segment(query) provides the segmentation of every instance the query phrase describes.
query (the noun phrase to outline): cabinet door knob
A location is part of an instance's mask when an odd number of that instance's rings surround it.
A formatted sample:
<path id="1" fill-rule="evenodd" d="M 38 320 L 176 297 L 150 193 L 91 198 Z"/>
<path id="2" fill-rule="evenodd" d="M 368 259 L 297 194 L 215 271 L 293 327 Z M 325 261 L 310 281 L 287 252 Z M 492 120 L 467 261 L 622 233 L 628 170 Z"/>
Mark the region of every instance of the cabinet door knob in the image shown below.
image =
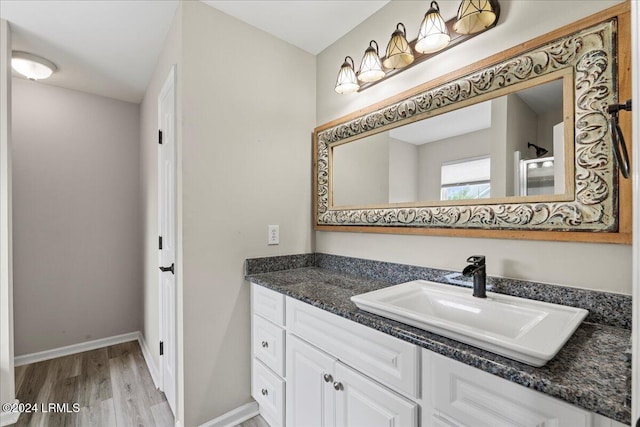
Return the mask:
<path id="1" fill-rule="evenodd" d="M 267 396 L 268 394 L 268 390 L 263 388 L 261 391 L 261 392 L 263 396 Z"/>
<path id="2" fill-rule="evenodd" d="M 335 390 L 339 391 L 343 390 L 343 386 L 342 383 L 336 381 L 336 382 L 333 383 L 333 386 Z"/>
<path id="3" fill-rule="evenodd" d="M 331 374 L 324 374 L 323 379 L 324 377 L 324 381 L 328 383 L 333 381 L 333 378 Z"/>
<path id="4" fill-rule="evenodd" d="M 262 341 L 261 344 L 263 348 L 268 348 L 268 342 L 266 341 Z"/>

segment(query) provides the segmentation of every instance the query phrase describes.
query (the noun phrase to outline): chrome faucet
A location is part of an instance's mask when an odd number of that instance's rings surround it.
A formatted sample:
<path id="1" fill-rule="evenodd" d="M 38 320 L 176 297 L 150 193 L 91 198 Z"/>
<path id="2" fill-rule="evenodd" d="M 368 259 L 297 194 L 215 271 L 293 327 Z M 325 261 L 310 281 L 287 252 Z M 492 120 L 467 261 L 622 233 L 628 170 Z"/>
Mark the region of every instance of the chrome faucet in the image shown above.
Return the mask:
<path id="1" fill-rule="evenodd" d="M 471 264 L 464 268 L 462 274 L 465 276 L 473 276 L 473 297 L 486 298 L 486 265 L 484 256 L 476 255 L 468 257 L 467 262 Z"/>

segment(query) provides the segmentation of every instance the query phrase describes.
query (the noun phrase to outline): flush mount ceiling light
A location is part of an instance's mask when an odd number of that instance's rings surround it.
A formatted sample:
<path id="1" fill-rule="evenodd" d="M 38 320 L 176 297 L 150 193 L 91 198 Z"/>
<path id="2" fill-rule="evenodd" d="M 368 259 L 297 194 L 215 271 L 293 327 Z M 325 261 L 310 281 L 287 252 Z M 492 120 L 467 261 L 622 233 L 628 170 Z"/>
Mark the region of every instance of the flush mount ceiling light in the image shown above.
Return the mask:
<path id="1" fill-rule="evenodd" d="M 463 0 L 459 7 L 457 15 L 457 21 L 454 25 L 454 29 L 457 33 L 464 34 L 473 34 L 484 30 L 490 27 L 496 22 L 497 18 L 494 6 L 490 0 Z"/>
<path id="2" fill-rule="evenodd" d="M 447 26 L 440 13 L 439 7 L 436 1 L 432 1 L 429 10 L 427 11 L 421 24 L 419 33 L 415 47 L 415 51 L 422 53 L 430 53 L 438 51 L 442 49 L 448 45 L 451 39 Z"/>
<path id="3" fill-rule="evenodd" d="M 343 64 L 338 75 L 335 87 L 335 91 L 340 94 L 356 92 L 359 88 L 358 82 L 354 68 L 354 64 L 353 60 L 350 56 L 346 56 Z"/>
<path id="4" fill-rule="evenodd" d="M 45 79 L 51 76 L 57 69 L 56 65 L 44 58 L 25 52 L 17 51 L 13 51 L 11 64 L 13 69 L 18 73 L 24 76 L 30 80 L 38 80 Z"/>
<path id="5" fill-rule="evenodd" d="M 498 0 L 462 0 L 458 9 L 457 16 L 445 22 L 440 13 L 437 1 L 431 1 L 430 6 L 421 22 L 418 37 L 409 43 L 406 38 L 406 28 L 402 23 L 398 23 L 387 46 L 385 58 L 380 59 L 377 41 L 372 40 L 363 57 L 359 72 L 355 71 L 352 57 L 347 57 L 339 72 L 335 88 L 336 92 L 341 94 L 361 91 L 389 77 L 412 67 L 497 25 L 500 12 L 500 6 Z M 347 58 L 352 60 L 349 65 Z M 353 76 L 357 76 L 354 83 Z"/>
<path id="6" fill-rule="evenodd" d="M 385 72 L 382 68 L 382 64 L 379 56 L 378 45 L 375 40 L 371 40 L 369 46 L 366 50 L 361 63 L 358 79 L 363 82 L 373 82 L 381 79 L 385 76 Z"/>
<path id="7" fill-rule="evenodd" d="M 398 23 L 396 29 L 393 33 L 386 49 L 386 57 L 383 63 L 384 67 L 388 69 L 397 69 L 402 68 L 410 64 L 414 61 L 414 56 L 411 48 L 406 38 L 406 28 L 402 23 Z"/>

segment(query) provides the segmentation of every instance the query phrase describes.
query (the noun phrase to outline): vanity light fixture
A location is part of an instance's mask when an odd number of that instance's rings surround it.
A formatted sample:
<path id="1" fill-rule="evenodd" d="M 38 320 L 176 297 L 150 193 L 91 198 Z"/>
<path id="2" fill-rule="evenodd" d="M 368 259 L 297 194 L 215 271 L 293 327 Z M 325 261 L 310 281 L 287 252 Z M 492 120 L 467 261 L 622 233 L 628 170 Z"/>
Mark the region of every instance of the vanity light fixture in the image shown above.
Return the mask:
<path id="1" fill-rule="evenodd" d="M 49 78 L 57 69 L 56 65 L 44 58 L 26 52 L 18 51 L 13 51 L 11 63 L 13 69 L 18 73 L 24 76 L 30 80 L 39 80 Z"/>
<path id="2" fill-rule="evenodd" d="M 544 148 L 529 142 L 527 146 L 527 148 L 535 148 L 536 154 L 536 158 L 539 158 L 545 156 L 548 152 L 548 150 Z"/>
<path id="3" fill-rule="evenodd" d="M 454 30 L 460 34 L 473 34 L 489 28 L 497 21 L 497 15 L 491 0 L 463 0 L 460 5 L 458 10 L 456 23 L 454 25 Z"/>
<path id="4" fill-rule="evenodd" d="M 369 46 L 366 50 L 361 63 L 360 70 L 358 74 L 358 80 L 365 82 L 373 82 L 382 79 L 385 75 L 379 55 L 378 45 L 375 40 L 371 40 Z"/>
<path id="5" fill-rule="evenodd" d="M 417 38 L 409 42 L 406 37 L 406 28 L 402 23 L 398 23 L 387 46 L 385 58 L 380 59 L 379 54 L 378 44 L 372 39 L 363 57 L 359 72 L 355 72 L 353 63 L 348 65 L 346 59 L 339 72 L 335 89 L 338 94 L 361 91 L 389 77 L 412 67 L 487 30 L 496 26 L 500 13 L 500 6 L 498 0 L 462 0 L 458 10 L 457 16 L 445 22 L 440 13 L 439 5 L 436 1 L 432 1 L 421 23 L 419 33 Z M 350 79 L 351 75 L 350 69 L 359 81 L 353 84 Z"/>
<path id="6" fill-rule="evenodd" d="M 410 64 L 414 61 L 414 56 L 411 48 L 406 38 L 406 29 L 403 23 L 398 23 L 396 29 L 393 33 L 386 49 L 386 57 L 383 63 L 384 67 L 388 69 L 397 69 L 402 68 Z"/>
<path id="7" fill-rule="evenodd" d="M 356 75 L 354 68 L 354 64 L 353 60 L 350 56 L 346 56 L 343 65 L 342 65 L 338 75 L 335 87 L 335 91 L 340 94 L 356 92 L 360 87 Z"/>
<path id="8" fill-rule="evenodd" d="M 415 47 L 415 51 L 422 53 L 431 53 L 439 51 L 448 45 L 451 39 L 447 26 L 440 13 L 439 7 L 436 1 L 432 1 L 429 9 L 426 13 L 420 27 L 419 33 Z"/>

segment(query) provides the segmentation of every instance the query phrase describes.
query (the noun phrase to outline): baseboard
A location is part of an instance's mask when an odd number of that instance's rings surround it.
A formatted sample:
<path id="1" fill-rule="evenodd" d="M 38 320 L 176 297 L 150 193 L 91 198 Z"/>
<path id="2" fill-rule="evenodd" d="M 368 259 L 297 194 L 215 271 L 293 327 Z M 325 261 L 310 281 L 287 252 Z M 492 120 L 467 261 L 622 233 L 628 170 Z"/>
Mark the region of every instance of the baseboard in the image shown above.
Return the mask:
<path id="1" fill-rule="evenodd" d="M 4 427 L 5 426 L 13 425 L 17 422 L 20 415 L 20 412 L 15 411 L 17 412 L 0 412 L 0 426 Z M 17 404 L 20 402 L 16 399 L 15 402 Z"/>
<path id="2" fill-rule="evenodd" d="M 18 356 L 14 358 L 14 365 L 17 366 L 38 362 L 69 355 L 79 353 L 104 347 L 122 343 L 130 341 L 139 340 L 140 332 L 132 332 L 130 333 L 94 340 L 71 345 L 49 350 Z"/>
<path id="3" fill-rule="evenodd" d="M 257 402 L 254 401 L 241 406 L 218 417 L 202 424 L 198 427 L 234 427 L 249 419 L 259 415 L 259 408 Z"/>
<path id="4" fill-rule="evenodd" d="M 153 359 L 149 348 L 144 338 L 143 334 L 139 332 L 138 335 L 138 339 L 142 352 L 144 358 L 153 381 L 156 388 L 160 388 L 159 385 L 159 372 L 158 368 L 155 364 Z"/>

